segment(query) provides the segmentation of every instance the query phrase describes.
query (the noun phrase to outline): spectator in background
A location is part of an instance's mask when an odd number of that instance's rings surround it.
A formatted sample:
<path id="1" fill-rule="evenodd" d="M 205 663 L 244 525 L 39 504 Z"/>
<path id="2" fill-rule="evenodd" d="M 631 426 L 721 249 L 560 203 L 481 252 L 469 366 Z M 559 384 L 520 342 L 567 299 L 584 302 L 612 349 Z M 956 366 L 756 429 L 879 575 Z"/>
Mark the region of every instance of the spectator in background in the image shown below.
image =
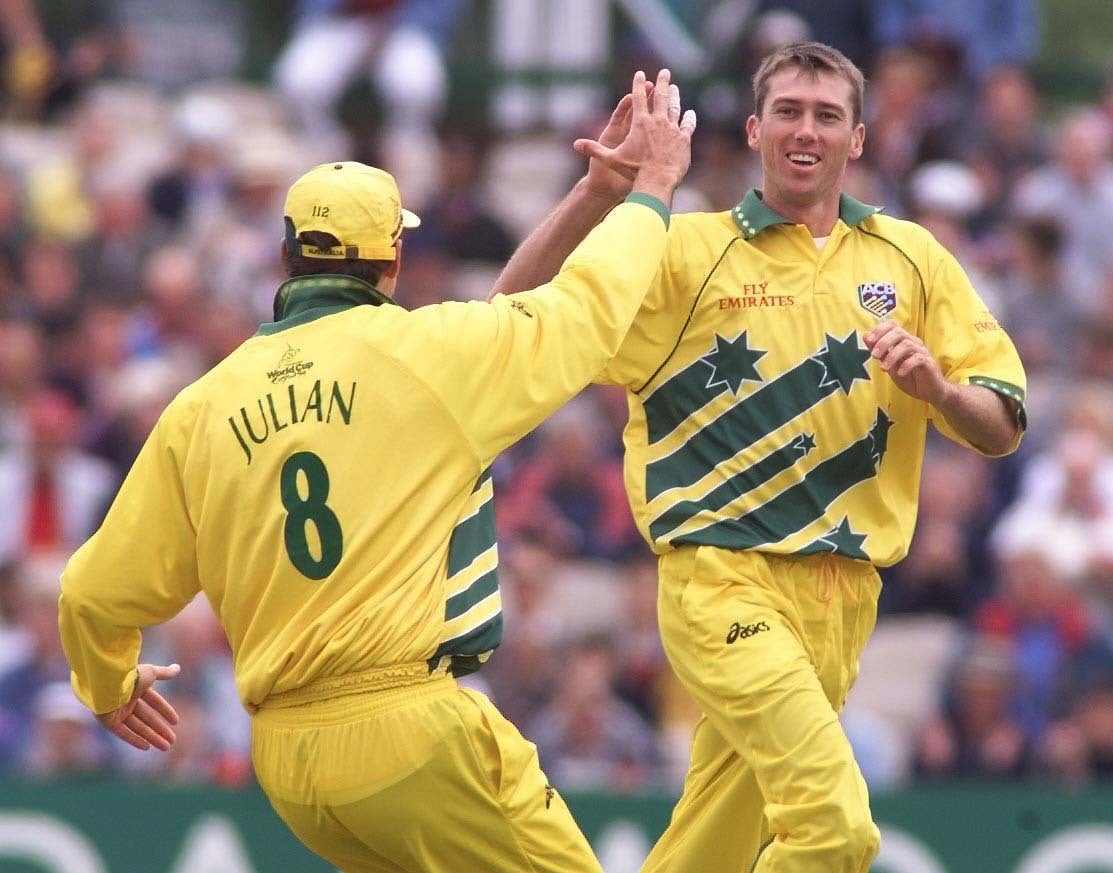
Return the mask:
<path id="1" fill-rule="evenodd" d="M 23 199 L 22 180 L 17 172 L 0 164 L 0 312 L 10 312 L 17 304 L 20 292 L 16 279 L 16 269 L 19 251 L 29 234 L 27 230 Z"/>
<path id="2" fill-rule="evenodd" d="M 84 307 L 79 327 L 78 354 L 77 364 L 80 370 L 81 394 L 87 406 L 88 417 L 84 441 L 87 445 L 94 435 L 102 428 L 104 419 L 113 414 L 113 407 L 117 400 L 113 385 L 120 371 L 129 363 L 136 351 L 132 337 L 136 330 L 137 315 L 133 309 L 121 303 L 98 301 Z"/>
<path id="3" fill-rule="evenodd" d="M 565 646 L 569 630 L 559 611 L 551 608 L 552 582 L 560 561 L 541 539 L 525 531 L 513 538 L 500 531 L 504 539 L 500 552 L 500 569 L 505 570 L 504 603 L 506 633 L 498 657 L 490 660 L 483 670 L 496 706 L 515 724 L 525 725 L 530 723 L 551 698 L 564 665 L 554 654 Z"/>
<path id="4" fill-rule="evenodd" d="M 274 82 L 307 134 L 330 155 L 366 158 L 391 169 L 407 202 L 419 211 L 440 182 L 432 170 L 437 164 L 436 126 L 449 91 L 445 58 L 468 0 L 299 0 L 293 30 L 274 68 Z M 366 71 L 382 104 L 378 142 L 351 144 L 338 115 L 338 103 L 355 75 Z"/>
<path id="5" fill-rule="evenodd" d="M 4 115 L 23 119 L 38 118 L 53 76 L 54 58 L 53 53 L 44 35 L 33 0 L 4 0 L 0 5 L 0 36 L 3 42 L 2 53 L 5 93 Z"/>
<path id="6" fill-rule="evenodd" d="M 991 557 L 985 547 L 985 537 L 992 521 L 989 466 L 984 458 L 953 448 L 950 443 L 930 439 L 925 453 L 916 535 L 903 562 L 885 571 L 880 603 L 884 613 L 932 613 L 968 619 L 980 602 L 989 596 L 993 579 Z"/>
<path id="7" fill-rule="evenodd" d="M 1075 683 L 1085 663 L 1109 650 L 1109 641 L 1102 634 L 1095 615 L 1078 596 L 1065 585 L 1057 567 L 1044 548 L 1034 544 L 1015 547 L 1002 556 L 999 591 L 978 610 L 973 622 L 976 631 L 988 638 L 1012 646 L 1017 674 L 1013 711 L 1024 734 L 1032 742 L 1038 742 L 1053 720 L 1060 715 L 1066 702 L 1076 690 Z"/>
<path id="8" fill-rule="evenodd" d="M 863 70 L 872 70 L 874 50 L 873 15 L 872 0 L 758 0 L 755 11 L 756 16 L 773 11 L 794 13 L 807 23 L 807 33 L 802 37 L 830 45 L 839 50 Z"/>
<path id="9" fill-rule="evenodd" d="M 1067 378 L 1076 366 L 1074 344 L 1083 315 L 1075 306 L 1066 289 L 1063 275 L 1062 254 L 1066 239 L 1061 225 L 1054 219 L 1036 217 L 1016 219 L 1007 226 L 1009 254 L 1000 286 L 1006 291 L 1003 321 L 1034 377 Z"/>
<path id="10" fill-rule="evenodd" d="M 660 757 L 653 730 L 634 708 L 620 698 L 615 690 L 617 664 L 614 640 L 601 636 L 592 636 L 573 643 L 559 676 L 559 686 L 551 702 L 537 714 L 528 732 L 537 745 L 541 763 L 555 784 L 564 789 L 605 789 L 615 791 L 636 791 L 650 786 L 659 778 Z"/>
<path id="11" fill-rule="evenodd" d="M 875 38 L 882 50 L 895 46 L 914 44 L 937 47 L 950 53 L 955 61 L 955 72 L 976 87 L 994 70 L 1004 64 L 1025 65 L 1034 59 L 1039 43 L 1040 11 L 1037 0 L 1001 0 L 973 3 L 963 0 L 873 0 L 873 19 Z"/>
<path id="12" fill-rule="evenodd" d="M 971 232 L 973 220 L 984 204 L 984 190 L 978 176 L 962 162 L 951 160 L 937 160 L 922 164 L 913 171 L 907 181 L 906 201 L 911 219 L 924 227 L 955 256 L 988 309 L 995 313 L 1003 311 L 1006 303 L 995 281 L 983 266 L 983 257 Z"/>
<path id="13" fill-rule="evenodd" d="M 619 638 L 615 653 L 617 663 L 615 685 L 622 698 L 631 704 L 649 723 L 656 723 L 667 691 L 664 686 L 671 680 L 675 680 L 665 654 L 657 626 L 657 579 L 655 558 L 647 549 L 628 561 L 621 591 L 618 595 L 623 603 L 621 612 L 625 619 L 618 631 Z M 694 716 L 689 727 L 694 726 Z"/>
<path id="14" fill-rule="evenodd" d="M 142 356 L 117 365 L 113 370 L 110 382 L 104 387 L 96 419 L 90 423 L 86 445 L 91 452 L 111 463 L 121 481 L 131 466 L 162 412 L 174 395 L 190 381 L 191 373 L 167 357 Z"/>
<path id="15" fill-rule="evenodd" d="M 78 254 L 87 295 L 91 299 L 134 305 L 141 299 L 141 285 L 144 268 L 149 256 L 166 239 L 166 230 L 151 219 L 143 178 L 121 176 L 92 189 L 92 200 L 94 220 L 92 233 L 79 245 Z"/>
<path id="16" fill-rule="evenodd" d="M 79 449 L 81 412 L 69 395 L 56 389 L 44 387 L 36 390 L 28 399 L 29 440 L 26 446 L 12 446 L 0 452 L 0 492 L 5 495 L 7 509 L 0 519 L 0 561 L 6 562 L 37 554 L 70 554 L 99 526 L 103 512 L 119 481 L 107 463 Z"/>
<path id="17" fill-rule="evenodd" d="M 1066 718 L 1056 723 L 1049 731 L 1040 753 L 1046 774 L 1060 782 L 1072 786 L 1089 785 L 1100 781 L 1113 782 L 1113 668 L 1107 668 L 1105 675 L 1082 688 L 1077 698 L 1071 702 Z"/>
<path id="18" fill-rule="evenodd" d="M 440 154 L 440 186 L 423 211 L 422 225 L 414 230 L 412 239 L 406 246 L 432 246 L 461 261 L 476 261 L 499 267 L 513 254 L 516 242 L 509 230 L 492 211 L 483 187 L 487 180 L 485 171 L 486 147 L 481 134 L 457 128 L 448 131 L 442 136 Z"/>
<path id="19" fill-rule="evenodd" d="M 102 741 L 103 735 L 94 717 L 74 696 L 68 682 L 63 679 L 43 685 L 35 694 L 31 710 L 31 739 L 19 762 L 19 770 L 25 775 L 37 778 L 72 779 L 103 774 L 110 762 L 110 756 Z"/>
<path id="20" fill-rule="evenodd" d="M 280 264 L 273 256 L 273 216 L 281 207 L 286 190 L 297 174 L 297 168 L 292 163 L 307 146 L 280 130 L 261 129 L 249 136 L 239 136 L 230 151 L 228 197 L 223 209 L 210 220 L 196 238 L 190 238 L 189 245 L 195 251 L 228 248 L 236 251 L 238 256 L 210 265 L 209 283 L 216 301 L 239 309 L 256 321 L 269 318 L 272 311 L 273 288 L 283 280 Z"/>
<path id="21" fill-rule="evenodd" d="M 153 767 L 177 778 L 189 778 L 183 770 L 190 761 L 201 766 L 203 771 L 193 776 L 228 786 L 244 784 L 251 772 L 251 719 L 240 703 L 234 680 L 231 655 L 226 638 L 208 603 L 203 596 L 198 596 L 172 619 L 152 631 L 145 643 L 144 658 L 156 663 L 179 663 L 183 669 L 168 698 L 176 708 L 183 704 L 198 723 L 184 728 L 185 747 L 169 758 L 135 755 L 130 756 L 147 768 Z M 174 750 L 183 736 L 176 726 Z"/>
<path id="22" fill-rule="evenodd" d="M 0 452 L 26 445 L 30 439 L 27 413 L 32 395 L 50 374 L 50 366 L 41 329 L 29 321 L 4 318 L 0 320 Z"/>
<path id="23" fill-rule="evenodd" d="M 953 101 L 944 92 L 940 83 L 944 75 L 935 58 L 921 51 L 906 47 L 889 48 L 877 60 L 871 88 L 864 109 L 864 118 L 869 130 L 864 144 L 863 159 L 877 172 L 882 188 L 883 201 L 891 211 L 903 214 L 907 207 L 906 179 L 915 168 L 926 161 L 952 157 L 957 141 L 957 118 Z"/>
<path id="24" fill-rule="evenodd" d="M 441 185 L 422 213 L 422 225 L 413 231 L 407 243 L 407 269 L 399 289 L 400 299 L 411 307 L 451 300 L 484 299 L 489 292 L 501 267 L 513 252 L 517 240 L 489 203 L 486 168 L 487 148 L 482 133 L 456 128 L 446 131 L 441 142 L 439 171 Z"/>
<path id="25" fill-rule="evenodd" d="M 201 274 L 200 256 L 193 250 L 179 245 L 168 245 L 156 249 L 145 261 L 141 268 L 142 315 L 132 340 L 138 353 L 165 357 L 182 367 L 191 378 L 198 376 L 203 370 L 201 355 L 206 320 L 201 317 L 209 300 L 209 293 Z"/>
<path id="26" fill-rule="evenodd" d="M 153 217 L 165 223 L 171 231 L 193 237 L 203 233 L 215 219 L 225 211 L 231 194 L 232 178 L 229 151 L 236 121 L 227 106 L 211 96 L 191 95 L 175 106 L 171 128 L 175 149 L 171 160 L 148 183 L 146 191 L 148 206 Z"/>
<path id="27" fill-rule="evenodd" d="M 80 266 L 73 248 L 64 242 L 43 236 L 26 239 L 19 254 L 18 267 L 21 294 L 11 313 L 28 319 L 41 331 L 45 341 L 51 346 L 73 332 L 80 318 L 83 303 Z"/>
<path id="28" fill-rule="evenodd" d="M 619 562 L 646 549 L 636 529 L 625 493 L 621 460 L 612 451 L 606 423 L 588 394 L 571 401 L 540 426 L 533 455 L 518 469 L 502 494 L 496 511 L 500 529 L 513 536 L 525 529 L 542 538 L 557 555 Z"/>
<path id="29" fill-rule="evenodd" d="M 1069 113 L 1060 123 L 1054 138 L 1054 161 L 1033 171 L 1017 185 L 1013 203 L 1014 212 L 1025 218 L 1048 218 L 1058 221 L 1065 231 L 1063 257 L 1064 285 L 1073 309 L 1089 317 L 1101 316 L 1105 307 L 1104 286 L 1113 265 L 1113 246 L 1109 246 L 1108 229 L 1113 226 L 1113 161 L 1109 160 L 1113 137 L 1103 118 L 1093 109 L 1080 109 Z"/>
<path id="30" fill-rule="evenodd" d="M 62 2 L 35 2 L 31 0 L 3 0 L 0 4 L 0 33 L 3 37 L 3 61 L 7 100 L 3 111 L 12 118 L 33 121 L 51 118 L 71 104 L 95 80 L 116 66 L 122 46 L 109 3 L 102 0 L 66 0 Z"/>
<path id="31" fill-rule="evenodd" d="M 1113 622 L 1113 406 L 1107 385 L 1084 385 L 1071 392 L 1065 407 L 1060 413 L 1062 424 L 1052 443 L 1030 460 L 1021 477 L 1017 499 L 1004 513 L 992 533 L 995 549 L 1006 556 L 1032 549 L 1040 550 L 1060 579 Z"/>
<path id="32" fill-rule="evenodd" d="M 751 150 L 746 146 L 743 132 L 737 118 L 732 118 L 705 123 L 701 120 L 700 135 L 693 144 L 695 158 L 692 170 L 685 183 L 705 200 L 701 208 L 707 211 L 719 211 L 733 208 L 759 176 L 760 168 Z"/>
<path id="33" fill-rule="evenodd" d="M 1113 136 L 1113 67 L 1110 67 L 1103 84 L 1099 101 L 1098 107 L 1110 131 Z"/>
<path id="34" fill-rule="evenodd" d="M 89 240 L 98 228 L 94 189 L 105 184 L 120 143 L 118 121 L 93 99 L 84 99 L 67 117 L 65 123 L 59 126 L 65 147 L 60 154 L 47 156 L 30 164 L 26 170 L 25 187 L 27 221 L 32 232 L 78 244 Z"/>
<path id="35" fill-rule="evenodd" d="M 1080 377 L 1113 384 L 1113 324 L 1099 320 L 1085 322 L 1080 328 L 1077 345 L 1078 373 Z"/>
<path id="36" fill-rule="evenodd" d="M 1018 675 L 1011 644 L 986 638 L 975 640 L 959 661 L 938 713 L 924 728 L 917 740 L 912 771 L 921 779 L 959 778 L 989 780 L 1017 780 L 1029 773 L 1032 755 L 1032 743 L 1013 714 Z"/>
<path id="37" fill-rule="evenodd" d="M 49 380 L 57 386 L 63 387 L 83 403 L 85 399 L 84 355 L 81 346 L 81 321 L 85 303 L 80 264 L 73 247 L 60 241 L 41 236 L 26 240 L 19 258 L 21 297 L 12 310 L 36 327 L 42 338 L 47 354 Z"/>
<path id="38" fill-rule="evenodd" d="M 14 619 L 14 632 L 6 635 L 0 666 L 0 772 L 11 771 L 20 767 L 35 738 L 36 711 L 40 692 L 54 682 L 67 683 L 69 671 L 62 651 L 57 625 L 58 578 L 66 557 L 65 551 L 54 554 L 43 554 L 8 564 L 12 569 L 12 588 L 9 603 Z"/>
<path id="39" fill-rule="evenodd" d="M 991 230 L 1006 220 L 1015 187 L 1024 176 L 1046 163 L 1051 152 L 1047 131 L 1041 121 L 1039 101 L 1031 75 L 1019 66 L 1005 65 L 993 70 L 982 85 L 973 122 L 963 125 L 961 132 L 963 160 L 973 169 L 980 181 L 984 194 L 984 201 L 975 221 L 975 231 L 979 233 Z"/>

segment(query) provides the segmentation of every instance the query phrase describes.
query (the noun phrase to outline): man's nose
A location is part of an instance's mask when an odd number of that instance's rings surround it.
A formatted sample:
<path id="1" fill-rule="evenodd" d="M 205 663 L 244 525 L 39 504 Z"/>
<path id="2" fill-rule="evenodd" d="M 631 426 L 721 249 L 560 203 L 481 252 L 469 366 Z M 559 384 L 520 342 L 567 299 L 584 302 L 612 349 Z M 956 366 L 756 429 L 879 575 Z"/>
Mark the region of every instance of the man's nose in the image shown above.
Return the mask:
<path id="1" fill-rule="evenodd" d="M 801 113 L 795 135 L 799 139 L 809 141 L 814 140 L 816 136 L 816 127 L 814 117 L 809 113 Z"/>

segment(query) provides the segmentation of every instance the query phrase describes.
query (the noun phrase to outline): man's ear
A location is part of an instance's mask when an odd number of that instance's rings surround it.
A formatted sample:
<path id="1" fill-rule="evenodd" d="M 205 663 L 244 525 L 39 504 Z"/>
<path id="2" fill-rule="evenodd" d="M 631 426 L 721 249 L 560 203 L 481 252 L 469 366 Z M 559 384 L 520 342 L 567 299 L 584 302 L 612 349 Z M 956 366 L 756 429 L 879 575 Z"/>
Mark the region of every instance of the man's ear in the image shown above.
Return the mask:
<path id="1" fill-rule="evenodd" d="M 760 119 L 755 115 L 750 115 L 746 121 L 747 144 L 752 150 L 760 152 L 761 148 L 760 139 L 758 133 L 758 127 L 760 123 Z"/>
<path id="2" fill-rule="evenodd" d="M 396 278 L 399 271 L 402 258 L 402 241 L 400 237 L 394 244 L 395 252 L 396 252 L 394 261 L 391 264 L 383 273 L 384 277 L 389 278 Z"/>

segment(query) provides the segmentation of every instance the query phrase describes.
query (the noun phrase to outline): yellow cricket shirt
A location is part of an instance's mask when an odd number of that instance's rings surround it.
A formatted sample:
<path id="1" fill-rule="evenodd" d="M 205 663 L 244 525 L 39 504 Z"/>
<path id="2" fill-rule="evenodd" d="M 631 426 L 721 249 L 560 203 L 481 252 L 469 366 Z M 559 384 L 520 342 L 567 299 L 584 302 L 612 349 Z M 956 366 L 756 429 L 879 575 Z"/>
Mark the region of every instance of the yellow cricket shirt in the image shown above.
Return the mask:
<path id="1" fill-rule="evenodd" d="M 658 201 L 653 209 L 633 202 L 621 205 L 573 252 L 551 284 L 486 303 L 446 303 L 406 312 L 360 280 L 337 276 L 298 278 L 279 289 L 284 317 L 261 330 L 169 404 L 123 484 L 101 528 L 70 560 L 61 581 L 60 626 L 76 695 L 98 714 L 115 709 L 131 697 L 143 628 L 165 621 L 203 590 L 230 639 L 239 694 L 250 711 L 271 694 L 297 688 L 316 679 L 424 661 L 433 669 L 447 660 L 456 673 L 474 669 L 499 642 L 502 627 L 489 466 L 496 457 L 597 376 L 621 342 L 665 251 L 667 212 Z"/>
<path id="2" fill-rule="evenodd" d="M 905 556 L 915 523 L 927 420 L 952 439 L 963 442 L 928 405 L 903 393 L 868 353 L 862 337 L 882 319 L 892 319 L 923 340 L 952 382 L 987 386 L 1022 405 L 1026 378 L 1013 344 L 975 292 L 957 261 L 921 226 L 890 218 L 844 194 L 838 220 L 823 250 L 818 250 L 807 228 L 786 222 L 751 191 L 733 211 L 673 216 L 665 259 L 630 333 L 603 378 L 629 388 L 630 421 L 625 432 L 627 487 L 640 529 L 658 554 L 683 543 L 786 554 L 836 553 L 886 566 Z"/>

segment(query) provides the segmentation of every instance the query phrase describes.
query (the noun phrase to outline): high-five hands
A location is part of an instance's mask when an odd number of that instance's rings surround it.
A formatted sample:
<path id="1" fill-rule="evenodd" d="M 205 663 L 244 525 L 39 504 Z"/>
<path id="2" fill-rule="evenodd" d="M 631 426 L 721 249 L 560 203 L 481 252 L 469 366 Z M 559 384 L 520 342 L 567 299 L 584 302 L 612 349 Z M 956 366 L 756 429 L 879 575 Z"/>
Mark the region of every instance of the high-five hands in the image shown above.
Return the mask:
<path id="1" fill-rule="evenodd" d="M 672 192 L 689 169 L 691 157 L 691 137 L 696 125 L 696 115 L 691 109 L 682 114 L 679 89 L 671 80 L 671 71 L 662 68 L 655 83 L 649 83 L 641 70 L 634 75 L 631 92 L 620 101 L 599 140 L 579 139 L 574 144 L 575 150 L 590 157 L 588 180 L 595 190 L 621 195 L 637 190 L 670 202 Z"/>
<path id="2" fill-rule="evenodd" d="M 141 750 L 146 750 L 154 747 L 162 751 L 167 751 L 176 739 L 172 726 L 178 723 L 178 715 L 172 706 L 153 687 L 156 681 L 172 679 L 180 673 L 180 665 L 159 666 L 148 664 L 139 664 L 136 685 L 130 700 L 118 709 L 95 716 L 97 720 L 120 739 Z"/>

